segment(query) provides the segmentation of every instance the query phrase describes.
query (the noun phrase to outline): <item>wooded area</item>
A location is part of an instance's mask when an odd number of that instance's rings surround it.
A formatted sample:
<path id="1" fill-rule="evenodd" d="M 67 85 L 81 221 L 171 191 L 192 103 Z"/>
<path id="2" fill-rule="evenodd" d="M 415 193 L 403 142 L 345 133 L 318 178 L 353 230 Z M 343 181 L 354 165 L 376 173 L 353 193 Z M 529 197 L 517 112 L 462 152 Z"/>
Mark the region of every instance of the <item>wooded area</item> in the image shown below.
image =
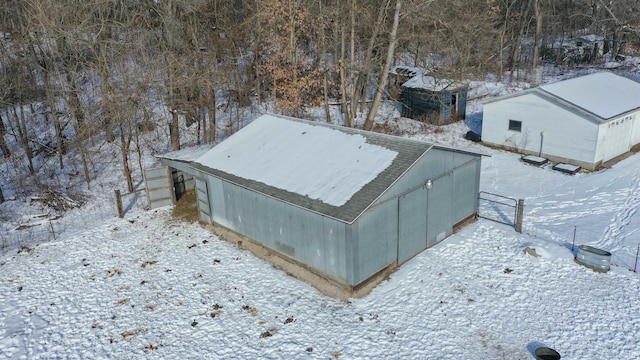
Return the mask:
<path id="1" fill-rule="evenodd" d="M 356 117 L 366 116 L 365 128 L 370 130 L 379 101 L 383 98 L 389 66 L 399 64 L 421 67 L 457 80 L 480 79 L 492 74 L 499 79 L 539 81 L 538 67 L 544 62 L 570 67 L 582 62 L 597 63 L 623 55 L 633 55 L 640 47 L 640 0 L 629 0 L 187 0 L 2 0 L 0 8 L 0 152 L 20 180 L 39 184 L 38 168 L 32 160 L 43 151 L 55 157 L 59 169 L 64 169 L 68 152 L 78 157 L 86 184 L 91 187 L 93 165 L 102 143 L 118 143 L 125 178 L 130 192 L 135 188 L 131 174 L 136 162 L 142 167 L 143 134 L 155 127 L 167 128 L 168 149 L 180 150 L 182 125 L 196 126 L 200 144 L 218 141 L 217 111 L 222 104 L 228 112 L 269 101 L 282 114 L 301 116 L 308 107 L 326 107 L 326 121 L 354 126 Z M 562 51 L 559 44 L 582 35 L 596 35 L 604 45 L 578 57 Z M 331 102 L 341 104 L 342 119 L 331 119 L 329 108 Z M 52 129 L 50 137 L 40 137 L 42 128 Z M 168 110 L 166 119 L 158 110 Z"/>

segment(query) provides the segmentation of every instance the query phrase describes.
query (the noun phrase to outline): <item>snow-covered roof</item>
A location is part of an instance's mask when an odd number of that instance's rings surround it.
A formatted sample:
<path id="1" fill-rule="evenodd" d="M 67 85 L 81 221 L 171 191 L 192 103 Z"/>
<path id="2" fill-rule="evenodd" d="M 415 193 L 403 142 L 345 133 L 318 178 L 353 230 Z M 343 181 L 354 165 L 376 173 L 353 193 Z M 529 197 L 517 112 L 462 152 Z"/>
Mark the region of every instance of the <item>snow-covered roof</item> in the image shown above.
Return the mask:
<path id="1" fill-rule="evenodd" d="M 157 158 L 164 159 L 179 161 L 184 162 L 191 162 L 197 159 L 211 149 L 211 145 L 205 145 L 203 146 L 198 146 L 174 151 L 159 155 L 156 155 Z"/>
<path id="2" fill-rule="evenodd" d="M 467 87 L 463 82 L 448 79 L 436 78 L 431 76 L 423 75 L 417 75 L 404 83 L 402 86 L 408 88 L 419 89 L 423 89 L 433 91 L 454 90 L 463 89 Z"/>
<path id="3" fill-rule="evenodd" d="M 243 130 L 222 143 L 196 160 L 200 164 L 244 178 L 261 182 L 274 187 L 307 196 L 335 206 L 342 206 L 359 190 L 374 179 L 389 166 L 398 155 L 396 151 L 367 143 L 366 138 L 358 134 L 348 134 L 338 130 L 284 119 L 270 115 L 264 115 L 247 126 Z"/>
<path id="4" fill-rule="evenodd" d="M 640 84 L 634 81 L 610 72 L 600 72 L 592 74 L 538 87 L 541 91 L 568 102 L 575 106 L 606 120 L 633 110 L 640 108 Z"/>
<path id="5" fill-rule="evenodd" d="M 263 115 L 194 161 L 191 165 L 217 177 L 241 186 L 348 223 L 352 222 L 387 189 L 433 145 L 428 143 L 375 133 L 274 115 Z"/>

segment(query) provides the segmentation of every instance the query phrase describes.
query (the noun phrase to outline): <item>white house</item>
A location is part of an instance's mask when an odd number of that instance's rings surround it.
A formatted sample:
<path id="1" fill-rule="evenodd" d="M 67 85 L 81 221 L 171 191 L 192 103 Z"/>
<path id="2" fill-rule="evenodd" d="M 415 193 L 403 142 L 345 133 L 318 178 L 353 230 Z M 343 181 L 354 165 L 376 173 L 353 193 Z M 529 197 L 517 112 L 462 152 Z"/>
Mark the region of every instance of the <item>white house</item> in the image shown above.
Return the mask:
<path id="1" fill-rule="evenodd" d="M 490 145 L 510 149 L 521 153 L 544 157 L 552 161 L 569 163 L 591 170 L 596 169 L 606 162 L 630 151 L 633 146 L 640 143 L 640 83 L 609 72 L 601 72 L 534 88 L 518 93 L 500 97 L 484 105 L 482 128 L 482 141 Z"/>

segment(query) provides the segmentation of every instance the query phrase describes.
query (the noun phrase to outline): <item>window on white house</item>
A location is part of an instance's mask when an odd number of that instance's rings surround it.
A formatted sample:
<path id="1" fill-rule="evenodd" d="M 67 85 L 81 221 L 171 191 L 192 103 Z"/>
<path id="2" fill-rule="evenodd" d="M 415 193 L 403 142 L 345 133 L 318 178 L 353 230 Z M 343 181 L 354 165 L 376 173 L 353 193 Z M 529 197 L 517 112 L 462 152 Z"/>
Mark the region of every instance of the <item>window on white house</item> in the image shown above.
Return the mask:
<path id="1" fill-rule="evenodd" d="M 521 132 L 522 126 L 522 122 L 520 121 L 513 120 L 509 120 L 509 130 L 514 131 Z"/>

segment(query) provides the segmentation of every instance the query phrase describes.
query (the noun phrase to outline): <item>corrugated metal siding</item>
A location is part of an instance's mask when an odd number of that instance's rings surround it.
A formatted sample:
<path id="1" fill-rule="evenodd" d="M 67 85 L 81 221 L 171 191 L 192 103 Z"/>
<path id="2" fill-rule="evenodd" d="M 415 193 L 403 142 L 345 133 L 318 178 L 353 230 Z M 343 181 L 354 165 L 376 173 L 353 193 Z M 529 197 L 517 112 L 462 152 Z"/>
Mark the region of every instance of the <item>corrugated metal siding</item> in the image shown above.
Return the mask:
<path id="1" fill-rule="evenodd" d="M 398 221 L 399 225 L 398 232 L 398 262 L 400 265 L 427 248 L 427 213 L 428 189 L 421 187 L 398 198 Z"/>
<path id="2" fill-rule="evenodd" d="M 397 260 L 397 235 L 398 228 L 397 223 L 398 215 L 398 210 L 397 201 L 389 201 L 371 208 L 352 225 L 352 231 L 350 240 L 351 246 L 347 259 L 351 259 L 351 272 L 348 277 L 350 285 L 356 285 L 368 278 Z"/>
<path id="3" fill-rule="evenodd" d="M 544 136 L 542 153 L 564 158 L 591 163 L 595 163 L 598 133 L 598 128 L 597 124 L 585 118 L 579 113 L 560 106 L 534 93 L 527 93 L 522 95 L 503 99 L 484 105 L 483 113 L 482 138 L 483 142 L 496 145 L 516 148 L 534 153 L 539 153 L 541 141 L 540 131 L 544 131 Z M 522 131 L 518 132 L 509 130 L 509 120 L 522 121 Z"/>
<path id="4" fill-rule="evenodd" d="M 212 221 L 217 223 L 227 228 L 231 228 L 231 224 L 228 219 L 226 213 L 226 197 L 224 193 L 223 186 L 223 181 L 217 178 L 204 174 L 204 176 L 207 182 L 209 195 L 209 199 L 211 210 Z"/>
<path id="5" fill-rule="evenodd" d="M 207 182 L 203 180 L 195 178 L 195 184 L 197 204 L 199 214 L 199 218 L 203 221 L 207 223 L 211 223 L 212 221 L 210 204 L 208 190 Z"/>
<path id="6" fill-rule="evenodd" d="M 382 205 L 401 203 L 399 210 L 401 219 L 399 231 L 400 237 L 398 248 L 398 263 L 402 262 L 419 252 L 420 247 L 427 248 L 427 239 L 430 247 L 453 233 L 453 225 L 477 212 L 478 196 L 481 165 L 481 157 L 478 155 L 452 151 L 438 148 L 433 148 L 423 157 L 377 201 L 372 210 Z M 424 183 L 429 179 L 433 181 L 432 188 L 427 190 Z M 424 232 L 420 234 L 423 228 Z"/>
<path id="7" fill-rule="evenodd" d="M 453 185 L 453 173 L 432 180 L 432 187 L 428 192 L 428 197 L 427 201 L 428 205 L 427 230 L 427 247 L 433 246 L 452 234 L 453 226 L 454 222 L 453 217 L 453 199 L 452 195 Z"/>
<path id="8" fill-rule="evenodd" d="M 275 199 L 214 178 L 210 178 L 210 195 L 213 206 L 213 221 L 252 239 L 268 247 L 293 258 L 315 269 L 332 277 L 346 282 L 349 275 L 347 271 L 346 260 L 346 224 L 294 206 Z"/>
<path id="9" fill-rule="evenodd" d="M 453 175 L 453 193 L 452 220 L 454 225 L 477 212 L 478 206 L 479 182 L 474 180 L 480 178 L 481 168 L 481 159 L 477 158 L 463 165 L 456 169 Z"/>
<path id="10" fill-rule="evenodd" d="M 426 155 L 422 157 L 391 187 L 373 204 L 378 204 L 395 198 L 410 189 L 424 185 L 427 179 L 433 179 L 467 162 L 480 159 L 480 155 L 453 151 L 435 147 L 428 151 Z M 479 182 L 479 173 L 477 178 L 469 178 L 470 183 Z"/>

